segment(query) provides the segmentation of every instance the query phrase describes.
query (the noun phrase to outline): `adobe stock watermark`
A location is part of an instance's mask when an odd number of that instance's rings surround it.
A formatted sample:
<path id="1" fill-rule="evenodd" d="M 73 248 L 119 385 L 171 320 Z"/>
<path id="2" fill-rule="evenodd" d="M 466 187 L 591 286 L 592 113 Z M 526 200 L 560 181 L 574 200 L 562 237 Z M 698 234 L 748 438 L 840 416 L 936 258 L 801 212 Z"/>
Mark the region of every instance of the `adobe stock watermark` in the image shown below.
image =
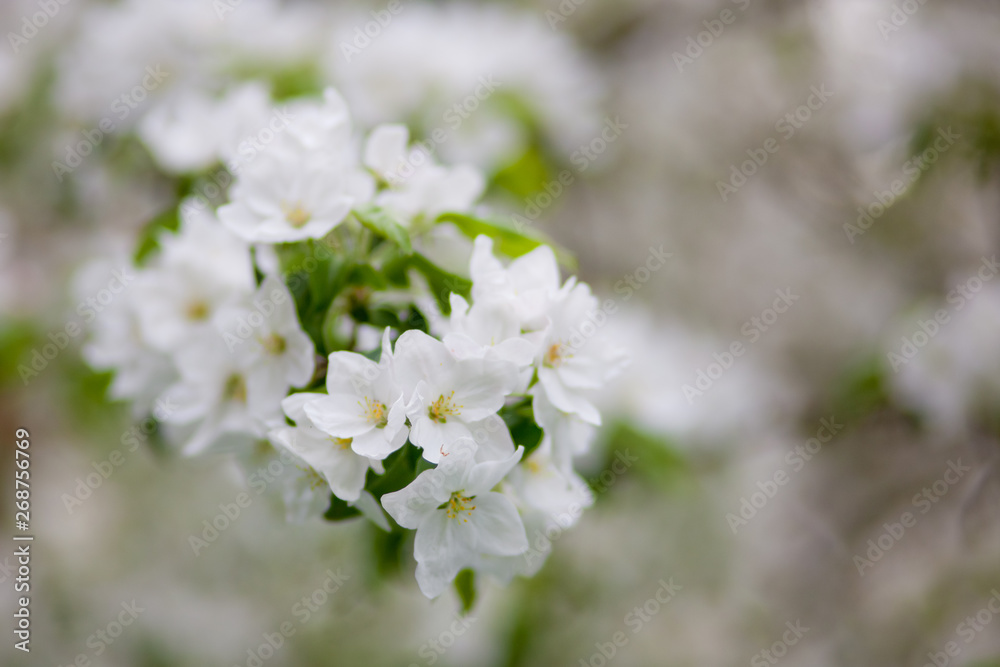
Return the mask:
<path id="1" fill-rule="evenodd" d="M 950 128 L 939 128 L 934 143 L 918 155 L 906 161 L 902 166 L 902 176 L 893 180 L 886 190 L 873 192 L 874 201 L 865 206 L 858 206 L 858 216 L 854 224 L 846 223 L 842 226 L 848 239 L 853 245 L 855 238 L 867 232 L 882 215 L 891 207 L 898 197 L 902 196 L 939 158 L 943 154 L 949 150 L 961 136 Z"/>
<path id="2" fill-rule="evenodd" d="M 384 9 L 370 11 L 373 20 L 368 21 L 362 26 L 355 26 L 353 33 L 353 38 L 350 42 L 341 41 L 339 45 L 341 52 L 345 58 L 346 62 L 350 63 L 353 58 L 361 54 L 373 41 L 379 37 L 392 21 L 395 16 L 402 12 L 403 8 L 401 0 L 389 0 Z"/>
<path id="3" fill-rule="evenodd" d="M 279 651 L 288 639 L 296 634 L 299 628 L 307 623 L 343 586 L 351 577 L 338 568 L 334 570 L 326 570 L 324 580 L 316 589 L 293 604 L 289 614 L 298 622 L 298 626 L 290 619 L 281 622 L 274 631 L 261 633 L 262 641 L 259 645 L 246 649 L 246 659 L 241 663 L 235 663 L 233 667 L 261 667 Z"/>
<path id="4" fill-rule="evenodd" d="M 18 372 L 25 387 L 34 378 L 39 376 L 68 346 L 71 340 L 79 336 L 85 329 L 78 320 L 70 318 L 60 330 L 49 332 L 47 336 L 48 342 L 31 350 L 29 362 L 18 364 Z M 110 272 L 111 277 L 103 288 L 78 303 L 75 311 L 86 325 L 91 323 L 126 290 L 136 276 L 129 274 L 130 267 L 125 266 Z"/>
<path id="5" fill-rule="evenodd" d="M 471 615 L 457 616 L 449 626 L 421 645 L 418 650 L 418 654 L 423 660 L 422 664 L 428 666 L 436 664 L 440 659 L 471 626 L 476 622 L 477 618 Z M 420 667 L 419 663 L 410 663 L 409 667 Z"/>
<path id="6" fill-rule="evenodd" d="M 278 456 L 247 476 L 247 485 L 252 493 L 241 491 L 228 503 L 224 502 L 218 505 L 219 512 L 202 522 L 200 534 L 191 533 L 188 538 L 188 543 L 196 557 L 211 545 L 243 515 L 244 511 L 252 505 L 253 499 L 264 493 L 270 485 L 279 480 L 289 467 L 296 467 L 296 461 L 288 451 L 282 448 Z"/>
<path id="7" fill-rule="evenodd" d="M 138 606 L 134 599 L 129 602 L 121 602 L 122 610 L 104 626 L 98 629 L 87 638 L 86 645 L 92 652 L 81 652 L 69 663 L 65 667 L 89 667 L 96 665 L 105 664 L 101 661 L 94 662 L 91 658 L 98 658 L 104 654 L 124 632 L 125 628 L 130 627 L 145 609 Z M 63 667 L 62 663 L 58 667 Z"/>
<path id="8" fill-rule="evenodd" d="M 811 628 L 801 625 L 801 619 L 792 622 L 790 621 L 785 624 L 786 629 L 780 639 L 776 640 L 770 647 L 763 649 L 752 657 L 750 661 L 751 667 L 766 667 L 770 665 L 776 665 L 805 635 Z"/>
<path id="9" fill-rule="evenodd" d="M 913 496 L 911 504 L 916 513 L 909 511 L 903 512 L 897 521 L 883 523 L 883 531 L 875 538 L 868 540 L 865 555 L 854 555 L 853 561 L 861 577 L 865 576 L 867 570 L 872 568 L 905 536 L 906 530 L 916 525 L 919 516 L 927 514 L 949 491 L 952 487 L 959 483 L 972 468 L 961 464 L 961 458 L 948 462 L 948 467 L 942 477 Z"/>
<path id="10" fill-rule="evenodd" d="M 149 94 L 157 89 L 170 73 L 163 70 L 160 64 L 153 66 L 147 66 L 141 82 L 115 99 L 110 105 L 109 114 L 99 120 L 96 127 L 82 131 L 82 140 L 65 147 L 64 161 L 52 161 L 51 166 L 58 181 L 62 182 L 64 176 L 72 172 L 82 164 L 85 158 L 91 154 L 103 141 L 106 136 L 114 132 L 118 125 L 146 100 Z"/>
<path id="11" fill-rule="evenodd" d="M 783 142 L 787 142 L 810 121 L 815 113 L 821 110 L 834 93 L 826 89 L 825 83 L 810 88 L 811 93 L 804 102 L 787 113 L 773 125 L 780 138 L 769 137 L 758 147 L 747 149 L 746 154 L 750 157 L 738 165 L 734 164 L 730 166 L 730 175 L 727 181 L 717 180 L 715 184 L 722 202 L 728 201 L 729 197 L 735 194 L 768 162 L 771 157 L 779 152 Z"/>
<path id="12" fill-rule="evenodd" d="M 551 517 L 544 528 L 535 529 L 534 535 L 529 536 L 529 548 L 522 556 L 529 567 L 537 559 L 544 559 L 551 550 L 553 543 L 562 537 L 568 529 L 572 527 L 583 513 L 584 507 L 575 501 L 567 507 L 567 511 Z M 614 486 L 618 479 L 640 460 L 627 449 L 616 451 L 612 463 L 596 477 L 588 480 L 589 487 L 595 496 L 602 494 Z"/>
<path id="13" fill-rule="evenodd" d="M 631 636 L 623 629 L 614 632 L 608 640 L 595 642 L 595 651 L 587 658 L 579 658 L 579 667 L 605 667 L 616 657 L 621 649 L 628 645 L 632 637 L 640 633 L 665 606 L 670 603 L 683 588 L 670 577 L 668 580 L 661 579 L 657 582 L 659 586 L 653 595 L 641 604 L 637 605 L 624 616 L 623 621 L 624 627 L 631 631 Z"/>
<path id="14" fill-rule="evenodd" d="M 882 17 L 877 21 L 876 25 L 880 33 L 885 41 L 889 41 L 891 33 L 898 32 L 923 5 L 926 4 L 927 0 L 903 0 L 902 2 L 893 4 L 888 19 Z"/>
<path id="15" fill-rule="evenodd" d="M 758 315 L 750 318 L 741 327 L 740 332 L 746 339 L 746 343 L 741 339 L 733 340 L 725 351 L 712 353 L 713 361 L 704 368 L 698 368 L 694 383 L 683 384 L 681 389 L 690 406 L 693 405 L 695 399 L 704 395 L 735 363 L 736 359 L 744 355 L 751 345 L 757 342 L 778 320 L 780 316 L 788 311 L 795 302 L 799 300 L 800 295 L 793 294 L 790 287 L 774 291 L 777 296 L 770 307 L 766 308 Z"/>
<path id="16" fill-rule="evenodd" d="M 558 343 L 559 356 L 570 356 L 579 351 L 599 332 L 618 311 L 619 305 L 615 299 L 606 299 L 595 309 L 587 312 L 584 320 L 573 328 L 567 337 Z M 674 254 L 666 251 L 660 246 L 649 246 L 646 260 L 635 269 L 627 274 L 615 284 L 615 291 L 622 295 L 622 300 L 627 301 L 649 281 L 654 273 L 660 270 Z"/>
<path id="17" fill-rule="evenodd" d="M 835 416 L 820 419 L 820 425 L 814 435 L 785 455 L 784 462 L 788 469 L 778 468 L 769 479 L 759 480 L 756 484 L 758 490 L 747 496 L 741 497 L 738 512 L 730 512 L 725 515 L 726 521 L 735 536 L 740 528 L 746 526 L 779 492 L 781 488 L 787 485 L 794 475 L 801 471 L 821 450 L 825 443 L 829 443 L 845 426 L 836 422 Z"/>
<path id="18" fill-rule="evenodd" d="M 400 186 L 416 173 L 418 169 L 429 163 L 432 157 L 437 153 L 439 146 L 449 141 L 453 134 L 499 89 L 503 86 L 503 82 L 496 80 L 494 74 L 479 76 L 476 88 L 469 94 L 449 106 L 442 114 L 443 124 L 449 128 L 450 132 L 440 125 L 428 133 L 425 138 L 412 144 L 409 151 L 390 172 L 385 175 L 390 186 Z"/>
<path id="19" fill-rule="evenodd" d="M 909 364 L 923 348 L 929 344 L 951 320 L 952 311 L 958 312 L 981 291 L 986 283 L 994 279 L 1000 269 L 1000 263 L 994 254 L 991 258 L 982 257 L 980 267 L 973 275 L 950 290 L 946 296 L 946 301 L 951 307 L 936 310 L 932 317 L 918 320 L 916 330 L 909 335 L 901 336 L 899 348 L 888 352 L 887 356 L 891 369 L 896 373 L 904 365 Z"/>
<path id="20" fill-rule="evenodd" d="M 968 616 L 956 626 L 954 633 L 958 638 L 949 641 L 940 650 L 927 653 L 928 661 L 924 663 L 922 667 L 950 667 L 954 658 L 961 656 L 963 647 L 972 643 L 980 633 L 984 631 L 1000 613 L 1000 591 L 994 588 L 990 591 L 992 595 L 983 607 L 974 614 Z M 959 638 L 964 643 L 959 644 Z"/>
<path id="21" fill-rule="evenodd" d="M 549 25 L 550 29 L 555 30 L 559 24 L 564 22 L 577 11 L 580 6 L 584 4 L 587 0 L 562 0 L 555 10 L 546 10 L 545 17 Z"/>
<path id="22" fill-rule="evenodd" d="M 127 460 L 127 455 L 133 453 L 157 430 L 159 423 L 169 418 L 177 408 L 167 400 L 161 399 L 156 402 L 151 415 L 141 422 L 132 426 L 122 434 L 119 441 L 122 447 L 114 449 L 103 459 L 91 462 L 91 467 L 95 470 L 84 476 L 78 476 L 75 480 L 76 484 L 72 493 L 63 493 L 60 498 L 70 515 L 97 491 Z"/>
<path id="23" fill-rule="evenodd" d="M 229 351 L 233 352 L 236 348 L 254 336 L 255 332 L 263 326 L 277 310 L 278 306 L 288 301 L 288 297 L 283 290 L 276 288 L 263 297 L 256 297 L 252 299 L 252 306 L 247 314 L 240 316 L 232 331 L 227 330 L 219 332 Z"/>
<path id="24" fill-rule="evenodd" d="M 185 214 L 192 210 L 204 211 L 215 209 L 211 202 L 216 200 L 222 195 L 244 167 L 252 162 L 274 141 L 276 137 L 295 122 L 294 115 L 285 107 L 273 109 L 266 124 L 254 132 L 244 137 L 237 145 L 234 156 L 221 167 L 211 174 L 210 179 L 199 184 L 194 192 L 182 201 L 180 207 L 181 213 Z"/>
<path id="25" fill-rule="evenodd" d="M 702 22 L 705 29 L 692 36 L 688 36 L 684 52 L 674 51 L 672 55 L 673 60 L 679 72 L 683 73 L 685 67 L 691 65 L 708 50 L 723 33 L 727 27 L 735 22 L 738 14 L 731 9 L 726 8 L 720 11 L 716 18 L 707 19 Z M 731 0 L 732 3 L 738 6 L 738 12 L 744 12 L 753 0 Z"/>
<path id="26" fill-rule="evenodd" d="M 36 6 L 41 10 L 22 17 L 21 26 L 18 32 L 9 31 L 7 37 L 14 54 L 18 55 L 23 47 L 43 29 L 58 15 L 63 6 L 67 5 L 72 0 L 36 0 Z"/>
<path id="27" fill-rule="evenodd" d="M 510 215 L 511 221 L 515 229 L 520 232 L 533 225 L 575 181 L 577 173 L 583 173 L 615 143 L 630 126 L 616 115 L 613 119 L 609 116 L 605 117 L 602 129 L 593 139 L 574 150 L 570 155 L 570 162 L 576 170 L 564 169 L 554 178 L 542 184 L 542 191 L 525 198 L 523 212 Z"/>

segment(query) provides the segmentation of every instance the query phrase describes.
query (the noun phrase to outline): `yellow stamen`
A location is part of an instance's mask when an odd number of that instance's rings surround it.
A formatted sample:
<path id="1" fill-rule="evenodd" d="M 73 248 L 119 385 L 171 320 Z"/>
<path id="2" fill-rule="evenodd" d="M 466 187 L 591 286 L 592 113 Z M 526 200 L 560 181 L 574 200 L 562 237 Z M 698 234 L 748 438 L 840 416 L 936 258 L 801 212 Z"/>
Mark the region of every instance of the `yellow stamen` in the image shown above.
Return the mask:
<path id="1" fill-rule="evenodd" d="M 241 375 L 233 374 L 226 381 L 223 391 L 224 400 L 242 403 L 246 403 L 246 384 L 244 379 Z"/>
<path id="2" fill-rule="evenodd" d="M 209 308 L 208 304 L 201 300 L 197 300 L 188 304 L 185 314 L 190 321 L 200 321 L 206 319 L 209 314 Z"/>
<path id="3" fill-rule="evenodd" d="M 378 428 L 384 428 L 387 424 L 388 417 L 386 406 L 366 396 L 363 403 L 359 401 L 359 404 L 362 408 L 362 414 L 369 422 L 374 424 Z"/>
<path id="4" fill-rule="evenodd" d="M 549 348 L 544 356 L 543 361 L 544 365 L 550 367 L 554 367 L 561 364 L 565 357 L 572 356 L 565 353 L 564 351 L 562 343 L 554 343 Z"/>
<path id="5" fill-rule="evenodd" d="M 446 515 L 449 518 L 461 518 L 463 522 L 467 522 L 469 518 L 460 516 L 463 512 L 470 516 L 472 511 L 476 509 L 476 505 L 470 505 L 475 497 L 467 497 L 463 495 L 463 491 L 457 491 L 452 493 L 449 499 L 445 505 Z"/>
<path id="6" fill-rule="evenodd" d="M 349 449 L 352 443 L 352 438 L 341 438 L 332 436 L 327 438 L 335 445 L 342 450 Z"/>
<path id="7" fill-rule="evenodd" d="M 447 397 L 443 394 L 428 407 L 428 416 L 434 421 L 442 424 L 447 423 L 448 416 L 458 416 L 463 405 L 459 405 L 454 402 L 454 390 Z"/>
<path id="8" fill-rule="evenodd" d="M 293 228 L 300 228 L 307 224 L 311 219 L 311 214 L 303 208 L 301 204 L 296 203 L 295 205 L 290 207 L 283 204 L 282 209 L 285 214 L 286 220 Z"/>
<path id="9" fill-rule="evenodd" d="M 286 341 L 283 337 L 276 334 L 272 334 L 261 340 L 262 345 L 267 353 L 276 356 L 282 354 L 286 348 Z"/>

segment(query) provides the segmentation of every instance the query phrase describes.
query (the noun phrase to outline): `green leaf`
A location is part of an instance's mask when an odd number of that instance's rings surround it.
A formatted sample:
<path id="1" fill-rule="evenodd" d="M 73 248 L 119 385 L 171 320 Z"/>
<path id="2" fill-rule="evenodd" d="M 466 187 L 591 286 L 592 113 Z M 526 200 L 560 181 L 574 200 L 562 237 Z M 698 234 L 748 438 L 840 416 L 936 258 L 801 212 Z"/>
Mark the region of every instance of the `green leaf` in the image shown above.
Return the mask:
<path id="1" fill-rule="evenodd" d="M 532 145 L 520 157 L 494 174 L 492 181 L 494 186 L 505 190 L 513 195 L 519 200 L 532 197 L 543 191 L 546 183 L 552 179 L 552 174 L 549 166 L 542 152 L 537 145 Z"/>
<path id="2" fill-rule="evenodd" d="M 610 435 L 603 469 L 617 471 L 616 460 L 626 462 L 627 474 L 633 472 L 641 476 L 658 488 L 680 488 L 680 483 L 692 480 L 692 469 L 689 461 L 672 440 L 660 434 L 652 433 L 637 427 L 625 421 L 618 421 L 610 426 Z M 592 488 L 598 491 L 606 487 L 601 477 L 588 480 Z M 633 463 L 632 457 L 639 459 Z"/>
<path id="3" fill-rule="evenodd" d="M 543 435 L 543 431 L 534 420 L 533 411 L 529 406 L 513 410 L 501 410 L 501 415 L 509 429 L 515 446 L 520 445 L 525 449 L 522 460 L 532 452 L 540 445 Z"/>
<path id="4" fill-rule="evenodd" d="M 375 555 L 374 568 L 377 575 L 376 581 L 380 582 L 386 578 L 399 573 L 405 557 L 404 548 L 409 532 L 397 527 L 388 532 L 371 525 L 370 532 L 372 543 L 372 551 Z"/>
<path id="5" fill-rule="evenodd" d="M 440 308 L 442 313 L 447 316 L 451 313 L 450 301 L 449 297 L 453 292 L 467 298 L 471 295 L 472 282 L 468 279 L 443 270 L 421 254 L 415 252 L 409 258 L 409 265 L 421 273 L 428 280 L 428 285 Z"/>
<path id="6" fill-rule="evenodd" d="M 157 215 L 146 224 L 140 233 L 134 259 L 137 264 L 142 265 L 147 257 L 153 252 L 159 248 L 159 238 L 164 231 L 176 231 L 180 225 L 179 212 L 177 206 L 172 206 Z"/>
<path id="7" fill-rule="evenodd" d="M 377 476 L 373 471 L 369 471 L 365 487 L 379 501 L 384 494 L 400 490 L 415 479 L 417 462 L 420 457 L 420 450 L 408 441 L 402 448 L 389 455 L 383 462 L 385 473 Z"/>
<path id="8" fill-rule="evenodd" d="M 354 214 L 361 224 L 378 235 L 389 240 L 396 245 L 407 255 L 411 254 L 413 251 L 409 233 L 395 218 L 383 209 L 373 206 L 366 206 L 355 210 Z"/>
<path id="9" fill-rule="evenodd" d="M 329 508 L 325 512 L 323 516 L 327 521 L 340 521 L 360 516 L 361 512 L 355 507 L 350 505 L 345 501 L 339 498 L 331 493 L 331 500 Z"/>
<path id="10" fill-rule="evenodd" d="M 346 271 L 346 283 L 352 285 L 370 287 L 376 290 L 385 290 L 388 286 L 388 281 L 384 275 L 369 265 L 365 264 L 354 264 Z"/>
<path id="11" fill-rule="evenodd" d="M 471 569 L 466 568 L 460 571 L 455 579 L 454 584 L 462 605 L 461 613 L 463 616 L 468 614 L 474 606 L 476 598 L 475 572 Z"/>
<path id="12" fill-rule="evenodd" d="M 526 234 L 513 224 L 502 219 L 483 219 L 460 213 L 444 213 L 438 217 L 437 223 L 451 222 L 465 235 L 473 240 L 479 235 L 485 235 L 494 240 L 495 250 L 513 259 L 528 253 L 541 245 L 551 245 L 559 263 L 574 271 L 578 265 L 574 256 L 567 250 L 556 245 L 540 234 Z"/>
<path id="13" fill-rule="evenodd" d="M 437 222 L 449 222 L 453 224 L 464 234 L 471 239 L 475 239 L 478 235 L 485 235 L 495 240 L 496 250 L 509 257 L 515 258 L 523 255 L 546 243 L 546 240 L 540 237 L 527 235 L 518 230 L 512 225 L 500 220 L 486 220 L 460 213 L 444 213 L 438 217 Z"/>

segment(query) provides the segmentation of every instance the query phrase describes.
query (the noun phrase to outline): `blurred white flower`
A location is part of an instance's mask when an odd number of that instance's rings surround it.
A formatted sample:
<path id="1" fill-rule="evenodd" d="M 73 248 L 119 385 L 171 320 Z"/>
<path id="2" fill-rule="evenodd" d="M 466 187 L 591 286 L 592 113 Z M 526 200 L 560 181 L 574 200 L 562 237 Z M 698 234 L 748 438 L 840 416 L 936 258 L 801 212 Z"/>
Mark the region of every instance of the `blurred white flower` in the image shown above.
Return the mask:
<path id="1" fill-rule="evenodd" d="M 179 350 L 174 357 L 181 379 L 163 393 L 163 402 L 173 408 L 163 419 L 170 423 L 195 425 L 195 429 L 183 446 L 183 454 L 190 455 L 201 453 L 217 442 L 224 434 L 233 433 L 259 438 L 266 435 L 266 425 L 280 419 L 280 403 L 287 390 L 280 386 L 275 387 L 259 382 L 253 382 L 237 356 L 229 353 L 218 335 L 197 345 L 187 346 Z"/>
<path id="2" fill-rule="evenodd" d="M 329 41 L 325 62 L 329 78 L 343 91 L 362 124 L 370 127 L 387 122 L 408 121 L 412 126 L 424 128 L 434 147 L 449 162 L 474 161 L 479 167 L 492 170 L 523 154 L 530 138 L 522 123 L 509 109 L 516 107 L 528 113 L 536 121 L 545 141 L 567 155 L 597 134 L 600 123 L 599 103 L 604 89 L 598 73 L 566 34 L 552 30 L 540 16 L 505 7 L 453 4 L 445 6 L 417 3 L 407 5 L 361 53 L 346 58 L 341 45 L 354 43 L 354 28 L 364 19 L 345 16 Z"/>
<path id="3" fill-rule="evenodd" d="M 148 267 L 139 271 L 134 288 L 134 302 L 143 337 L 153 348 L 167 352 L 175 351 L 196 339 L 220 338 L 213 325 L 213 317 L 223 307 L 251 294 L 255 286 L 249 248 L 220 225 L 211 213 L 197 208 L 182 206 L 181 226 L 177 234 L 163 232 L 160 237 L 161 251 L 150 262 Z"/>
<path id="4" fill-rule="evenodd" d="M 361 172 L 352 138 L 348 110 L 337 92 L 328 89 L 322 105 L 307 101 L 289 107 L 292 124 L 261 149 L 252 160 L 242 166 L 230 192 L 231 202 L 219 208 L 218 217 L 226 227 L 248 242 L 283 243 L 323 237 L 343 221 L 353 206 L 367 200 L 372 191 L 371 179 Z"/>
<path id="5" fill-rule="evenodd" d="M 886 364 L 893 392 L 902 403 L 924 414 L 938 433 L 954 436 L 964 433 L 978 411 L 993 411 L 1000 402 L 1000 348 L 997 344 L 997 333 L 1000 329 L 1000 286 L 988 282 L 978 293 L 952 291 L 949 299 L 935 310 L 923 310 L 902 320 L 894 328 L 894 335 L 887 341 Z"/>
<path id="6" fill-rule="evenodd" d="M 198 172 L 216 163 L 236 159 L 240 143 L 262 131 L 281 131 L 268 127 L 268 116 L 272 114 L 269 91 L 266 86 L 258 82 L 250 82 L 230 89 L 220 98 L 196 87 L 182 91 L 150 109 L 140 122 L 136 132 L 162 167 L 169 172 L 177 173 Z"/>
<path id="7" fill-rule="evenodd" d="M 408 151 L 409 130 L 403 125 L 380 125 L 373 130 L 366 143 L 364 153 L 364 163 L 387 187 L 376 196 L 375 203 L 391 211 L 405 224 L 419 218 L 432 221 L 443 212 L 460 212 L 469 210 L 485 190 L 485 179 L 477 169 L 466 165 L 446 167 L 435 164 L 432 156 L 418 146 Z"/>
<path id="8" fill-rule="evenodd" d="M 284 283 L 276 277 L 266 277 L 253 296 L 245 297 L 238 302 L 223 307 L 215 317 L 213 322 L 231 354 L 239 355 L 251 383 L 259 382 L 277 390 L 281 386 L 284 394 L 292 387 L 303 387 L 310 381 L 315 368 L 315 345 L 302 329 L 298 319 L 293 298 Z"/>

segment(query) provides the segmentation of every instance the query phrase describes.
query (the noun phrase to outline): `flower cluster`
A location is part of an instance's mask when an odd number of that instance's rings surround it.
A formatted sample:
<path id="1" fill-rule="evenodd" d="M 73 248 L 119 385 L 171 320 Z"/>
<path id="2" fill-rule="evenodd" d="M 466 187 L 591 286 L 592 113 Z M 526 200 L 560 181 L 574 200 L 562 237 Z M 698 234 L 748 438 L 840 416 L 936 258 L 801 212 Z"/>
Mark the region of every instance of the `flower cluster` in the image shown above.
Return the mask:
<path id="1" fill-rule="evenodd" d="M 601 340 L 592 316 L 599 306 L 589 287 L 573 278 L 562 282 L 553 247 L 471 213 L 484 188 L 484 178 L 471 166 L 438 166 L 427 156 L 415 160 L 406 127 L 384 124 L 360 141 L 352 129 L 347 105 L 330 89 L 321 101 L 298 101 L 285 106 L 290 125 L 240 171 L 218 211 L 189 199 L 179 202 L 179 214 L 158 219 L 136 259 L 134 284 L 97 319 L 85 353 L 92 366 L 116 371 L 111 393 L 146 410 L 158 402 L 157 414 L 186 455 L 213 450 L 248 452 L 269 440 L 298 471 L 285 495 L 294 516 L 313 511 L 332 519 L 363 514 L 385 529 L 416 531 L 414 549 L 419 587 L 429 598 L 438 596 L 463 569 L 483 572 L 501 580 L 537 571 L 550 547 L 545 532 L 570 526 L 592 499 L 585 483 L 573 470 L 573 457 L 588 448 L 601 417 L 590 398 L 620 367 L 621 355 Z M 444 270 L 433 257 L 444 241 L 465 249 L 468 277 Z M 507 265 L 494 253 L 494 244 L 512 259 Z M 398 174 L 401 164 L 412 166 L 405 179 Z"/>

